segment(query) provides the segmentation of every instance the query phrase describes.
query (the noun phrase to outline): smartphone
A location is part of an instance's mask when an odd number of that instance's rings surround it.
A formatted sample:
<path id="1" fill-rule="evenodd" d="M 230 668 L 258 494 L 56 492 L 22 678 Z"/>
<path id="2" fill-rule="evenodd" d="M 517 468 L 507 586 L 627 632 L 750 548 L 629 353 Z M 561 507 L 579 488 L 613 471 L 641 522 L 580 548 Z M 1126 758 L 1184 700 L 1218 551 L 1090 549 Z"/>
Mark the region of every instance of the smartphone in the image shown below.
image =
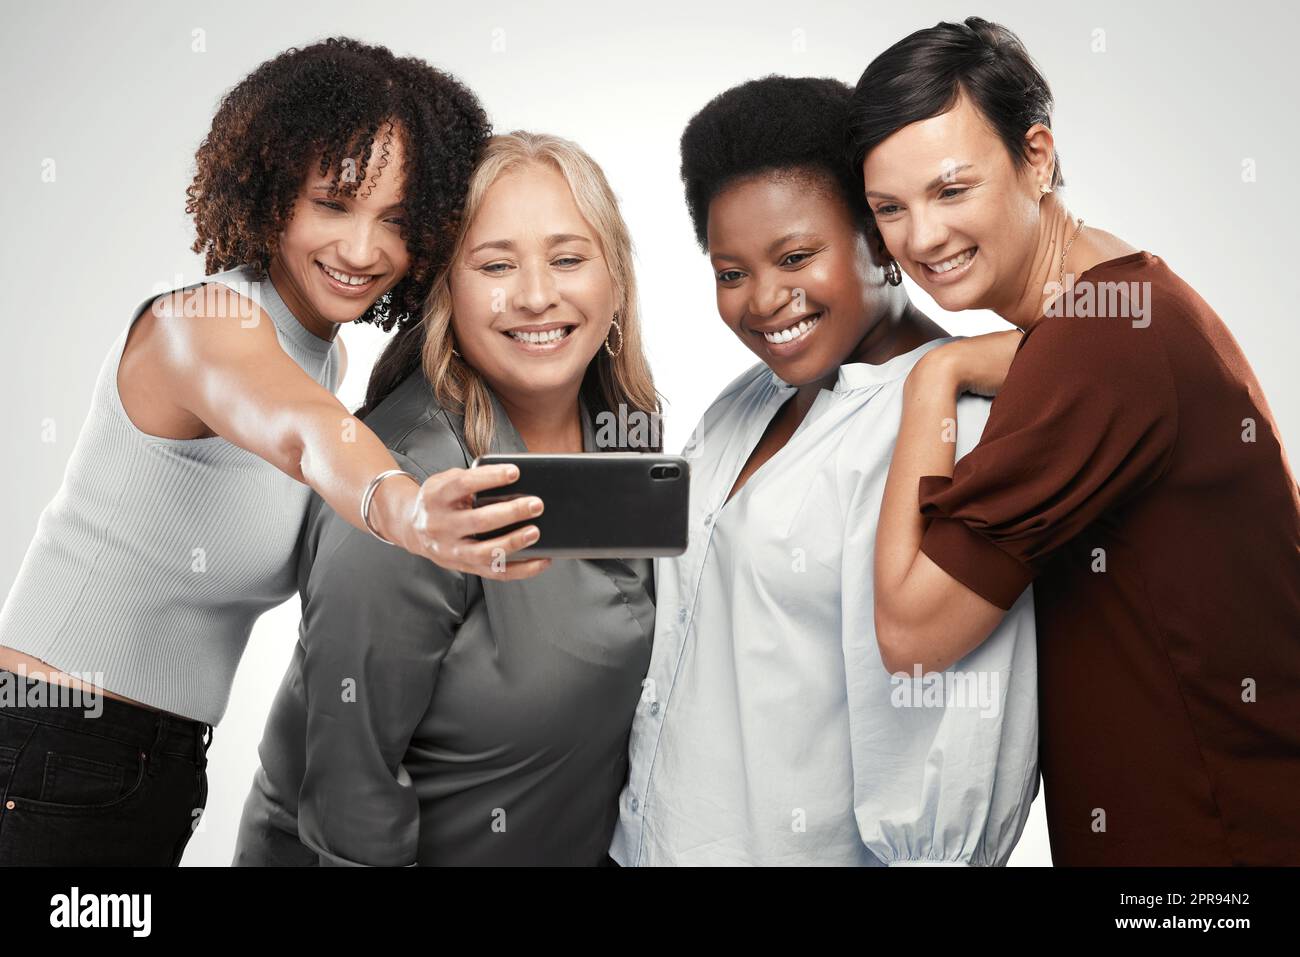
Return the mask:
<path id="1" fill-rule="evenodd" d="M 491 539 L 528 525 L 536 525 L 541 535 L 535 544 L 512 554 L 509 559 L 536 558 L 632 558 L 674 556 L 684 552 L 687 545 L 689 490 L 689 465 L 684 458 L 670 455 L 629 452 L 565 454 L 531 453 L 486 454 L 477 458 L 472 465 L 515 464 L 520 476 L 513 484 L 476 493 L 475 507 L 532 495 L 542 499 L 545 509 L 540 516 L 477 535 L 481 539 Z"/>

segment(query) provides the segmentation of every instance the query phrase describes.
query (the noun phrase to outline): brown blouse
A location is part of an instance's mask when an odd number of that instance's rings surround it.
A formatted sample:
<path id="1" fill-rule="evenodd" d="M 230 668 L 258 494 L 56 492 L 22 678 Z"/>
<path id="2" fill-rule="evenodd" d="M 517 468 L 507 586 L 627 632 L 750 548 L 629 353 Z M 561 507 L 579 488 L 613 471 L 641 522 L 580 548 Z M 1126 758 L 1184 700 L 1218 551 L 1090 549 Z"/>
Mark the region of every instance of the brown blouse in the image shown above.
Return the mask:
<path id="1" fill-rule="evenodd" d="M 927 476 L 920 480 L 920 511 L 929 518 L 921 550 L 956 579 L 1004 609 L 1033 581 L 1039 643 L 1040 757 L 1053 858 L 1056 865 L 1300 864 L 1300 495 L 1269 407 L 1247 360 L 1219 316 L 1157 256 L 1142 251 L 1099 264 L 1078 277 L 1064 315 L 1043 319 L 1023 337 L 977 448 L 956 463 L 953 477 Z"/>

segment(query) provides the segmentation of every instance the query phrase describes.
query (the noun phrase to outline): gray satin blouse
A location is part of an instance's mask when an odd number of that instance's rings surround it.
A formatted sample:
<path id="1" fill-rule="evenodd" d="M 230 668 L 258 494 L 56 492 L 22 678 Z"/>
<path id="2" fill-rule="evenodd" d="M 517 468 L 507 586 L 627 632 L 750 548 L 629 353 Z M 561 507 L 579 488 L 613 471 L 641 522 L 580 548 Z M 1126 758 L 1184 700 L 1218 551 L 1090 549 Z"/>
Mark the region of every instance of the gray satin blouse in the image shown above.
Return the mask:
<path id="1" fill-rule="evenodd" d="M 452 572 L 357 530 L 315 496 L 306 521 L 298 576 L 302 607 L 299 642 L 271 710 L 259 749 L 261 763 L 243 811 L 234 861 L 235 865 L 413 865 L 602 864 L 617 816 L 617 798 L 626 777 L 628 736 L 655 633 L 651 560 L 555 560 L 543 574 L 524 581 L 500 582 Z M 418 479 L 472 461 L 463 443 L 463 419 L 440 409 L 422 373 L 410 375 L 365 421 Z M 494 451 L 527 451 L 496 396 Z M 584 450 L 596 451 L 591 414 L 582 404 Z"/>

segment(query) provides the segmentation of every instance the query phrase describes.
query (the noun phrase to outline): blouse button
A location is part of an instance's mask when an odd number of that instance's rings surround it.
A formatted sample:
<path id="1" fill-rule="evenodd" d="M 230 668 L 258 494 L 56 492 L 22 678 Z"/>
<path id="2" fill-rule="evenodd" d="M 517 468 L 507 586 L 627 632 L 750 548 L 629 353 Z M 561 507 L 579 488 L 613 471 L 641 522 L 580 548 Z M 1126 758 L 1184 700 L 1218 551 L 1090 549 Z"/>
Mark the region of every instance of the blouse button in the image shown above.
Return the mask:
<path id="1" fill-rule="evenodd" d="M 678 615 L 677 616 L 679 623 L 685 623 L 687 616 L 687 611 L 685 607 L 681 607 L 678 611 Z"/>
<path id="2" fill-rule="evenodd" d="M 649 710 L 652 715 L 658 715 L 660 709 L 660 705 L 658 701 L 655 701 L 651 703 Z"/>
<path id="3" fill-rule="evenodd" d="M 630 808 L 635 814 L 639 809 L 639 801 L 634 795 L 630 800 L 629 804 Z"/>

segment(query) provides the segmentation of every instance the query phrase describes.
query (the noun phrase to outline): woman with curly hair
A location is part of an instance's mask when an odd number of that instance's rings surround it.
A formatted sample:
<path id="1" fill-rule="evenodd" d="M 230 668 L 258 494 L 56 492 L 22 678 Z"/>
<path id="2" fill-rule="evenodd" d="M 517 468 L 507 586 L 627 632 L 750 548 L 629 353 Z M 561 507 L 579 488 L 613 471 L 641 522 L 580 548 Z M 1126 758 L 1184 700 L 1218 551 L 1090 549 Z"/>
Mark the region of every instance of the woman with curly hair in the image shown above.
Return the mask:
<path id="1" fill-rule="evenodd" d="M 469 178 L 491 130 L 477 98 L 457 80 L 419 60 L 340 37 L 276 55 L 227 94 L 200 149 L 188 203 L 209 275 L 204 281 L 140 303 L 101 367 L 88 416 L 59 492 L 43 514 L 0 621 L 0 864 L 176 864 L 207 799 L 206 752 L 255 619 L 293 593 L 298 538 L 313 489 L 347 522 L 415 554 L 500 577 L 537 573 L 537 561 L 490 570 L 492 548 L 522 548 L 519 536 L 461 548 L 460 537 L 521 518 L 514 505 L 476 513 L 474 530 L 447 537 L 467 485 L 455 475 L 427 482 L 382 480 L 402 473 L 383 443 L 333 397 L 346 362 L 336 332 L 347 321 L 409 326 L 450 253 Z M 502 485 L 500 474 L 477 480 Z"/>

